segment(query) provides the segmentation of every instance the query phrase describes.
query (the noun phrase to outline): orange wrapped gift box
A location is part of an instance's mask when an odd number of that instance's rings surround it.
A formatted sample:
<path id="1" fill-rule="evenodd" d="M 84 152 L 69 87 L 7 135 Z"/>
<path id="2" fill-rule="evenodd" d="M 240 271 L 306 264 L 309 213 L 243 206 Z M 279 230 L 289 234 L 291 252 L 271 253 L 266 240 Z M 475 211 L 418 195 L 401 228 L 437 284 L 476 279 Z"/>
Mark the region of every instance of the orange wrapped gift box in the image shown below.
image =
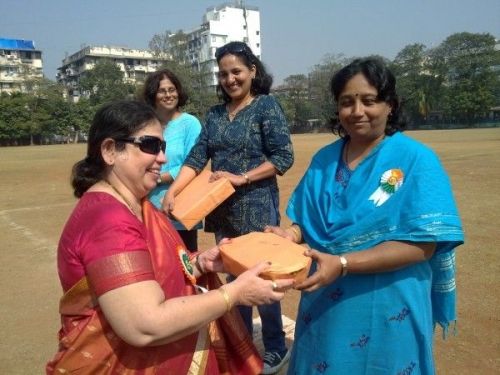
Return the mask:
<path id="1" fill-rule="evenodd" d="M 251 233 L 241 236 L 232 239 L 231 243 L 220 245 L 221 255 L 225 269 L 229 273 L 237 276 L 262 261 L 269 261 L 273 264 L 267 270 L 260 274 L 260 277 L 272 280 L 290 278 L 294 278 L 296 282 L 301 282 L 307 277 L 311 263 L 311 258 L 303 254 L 306 248 L 289 240 L 272 233 L 252 232 Z"/>
<path id="2" fill-rule="evenodd" d="M 174 209 L 171 214 L 189 230 L 191 229 L 231 195 L 236 191 L 230 181 L 226 178 L 221 178 L 212 182 L 208 181 L 212 173 L 210 170 L 203 170 L 200 174 L 193 179 L 175 198 L 175 202 Z"/>

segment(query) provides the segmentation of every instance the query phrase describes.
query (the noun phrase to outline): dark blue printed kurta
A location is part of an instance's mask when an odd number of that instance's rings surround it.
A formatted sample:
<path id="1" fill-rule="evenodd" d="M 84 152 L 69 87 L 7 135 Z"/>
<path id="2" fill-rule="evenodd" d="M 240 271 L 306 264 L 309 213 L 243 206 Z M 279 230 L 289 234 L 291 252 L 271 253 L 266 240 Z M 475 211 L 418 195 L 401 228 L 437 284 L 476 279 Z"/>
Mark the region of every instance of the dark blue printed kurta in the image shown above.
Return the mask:
<path id="1" fill-rule="evenodd" d="M 239 112 L 231 123 L 224 104 L 216 105 L 208 111 L 205 123 L 197 143 L 192 149 L 184 164 L 200 172 L 211 159 L 211 171 L 225 171 L 235 174 L 241 174 L 253 169 L 267 161 L 271 162 L 282 176 L 293 164 L 293 152 L 288 125 L 280 105 L 273 96 L 259 95 L 249 105 Z M 209 215 L 205 221 L 205 231 L 215 232 L 225 237 L 233 237 L 253 231 L 262 231 L 266 224 L 279 225 L 279 196 L 276 176 L 235 188 L 236 192 Z"/>

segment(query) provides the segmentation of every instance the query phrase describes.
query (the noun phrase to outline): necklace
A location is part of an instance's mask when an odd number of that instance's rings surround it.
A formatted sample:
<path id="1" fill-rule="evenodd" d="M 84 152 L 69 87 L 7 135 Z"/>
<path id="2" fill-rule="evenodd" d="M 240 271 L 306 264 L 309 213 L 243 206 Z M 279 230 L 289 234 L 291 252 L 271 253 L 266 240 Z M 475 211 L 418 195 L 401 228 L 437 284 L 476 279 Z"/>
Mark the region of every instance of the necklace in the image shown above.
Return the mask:
<path id="1" fill-rule="evenodd" d="M 238 105 L 232 110 L 229 109 L 229 103 L 227 106 L 228 116 L 230 120 L 233 120 L 236 115 L 244 108 L 252 102 L 254 98 L 253 96 L 249 96 L 248 98 Z"/>
<path id="2" fill-rule="evenodd" d="M 140 209 L 138 213 L 136 210 L 135 211 L 132 205 L 125 197 L 116 187 L 106 180 L 101 180 L 104 182 L 112 188 L 114 192 L 120 196 L 121 198 L 126 204 L 129 209 L 136 217 L 141 218 L 142 216 Z"/>

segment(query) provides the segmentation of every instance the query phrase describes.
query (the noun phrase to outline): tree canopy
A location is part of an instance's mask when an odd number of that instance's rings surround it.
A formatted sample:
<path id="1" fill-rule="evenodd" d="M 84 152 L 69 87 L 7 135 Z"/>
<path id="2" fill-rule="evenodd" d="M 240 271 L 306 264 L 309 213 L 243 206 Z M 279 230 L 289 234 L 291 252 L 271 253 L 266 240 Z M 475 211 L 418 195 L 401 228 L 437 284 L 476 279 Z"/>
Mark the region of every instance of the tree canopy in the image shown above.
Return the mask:
<path id="1" fill-rule="evenodd" d="M 431 49 L 418 42 L 405 46 L 392 61 L 382 57 L 390 66 L 397 79 L 398 92 L 403 101 L 403 108 L 411 128 L 421 127 L 474 126 L 483 121 L 500 122 L 500 51 L 494 37 L 490 34 L 478 34 L 463 32 L 450 35 L 441 44 Z M 78 136 L 87 132 L 96 108 L 109 101 L 125 98 L 132 98 L 140 89 L 141 82 L 135 86 L 125 83 L 123 73 L 112 60 L 101 60 L 81 78 L 80 89 L 85 95 L 76 103 L 64 97 L 64 88 L 50 80 L 27 78 L 24 83 L 26 93 L 0 94 L 0 145 L 15 145 L 52 142 L 55 138 L 78 141 Z M 292 131 L 302 132 L 317 131 L 327 128 L 330 120 L 335 118 L 336 110 L 329 89 L 329 83 L 334 73 L 354 58 L 341 55 L 327 55 L 308 72 L 290 75 L 273 93 L 279 98 Z M 184 110 L 198 116 L 202 121 L 208 108 L 218 101 L 213 87 L 209 86 L 211 72 L 201 67 L 190 65 L 186 57 L 187 35 L 181 31 L 174 33 L 168 31 L 153 36 L 149 45 L 156 55 L 173 57 L 163 67 L 170 69 L 179 77 L 190 98 Z"/>

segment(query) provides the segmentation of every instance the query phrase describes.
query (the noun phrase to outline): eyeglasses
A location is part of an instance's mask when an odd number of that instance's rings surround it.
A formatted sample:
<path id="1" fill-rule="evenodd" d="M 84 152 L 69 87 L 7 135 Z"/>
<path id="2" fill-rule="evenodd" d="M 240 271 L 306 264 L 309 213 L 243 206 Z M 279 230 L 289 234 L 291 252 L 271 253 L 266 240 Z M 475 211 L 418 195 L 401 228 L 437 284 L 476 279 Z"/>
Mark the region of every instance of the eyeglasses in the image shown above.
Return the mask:
<path id="1" fill-rule="evenodd" d="M 171 87 L 167 89 L 160 89 L 157 91 L 157 95 L 158 94 L 166 95 L 169 94 L 171 95 L 176 93 L 177 91 L 178 90 L 174 87 Z"/>
<path id="2" fill-rule="evenodd" d="M 231 42 L 229 43 L 216 49 L 215 53 L 215 57 L 217 60 L 226 54 L 243 53 L 247 55 L 248 55 L 252 52 L 251 51 L 247 45 L 245 43 L 241 42 Z"/>
<path id="3" fill-rule="evenodd" d="M 165 154 L 166 146 L 166 142 L 158 137 L 146 135 L 145 136 L 124 138 L 116 139 L 116 141 L 130 143 L 137 145 L 142 152 L 150 154 L 155 155 L 159 154 L 161 150 Z"/>

